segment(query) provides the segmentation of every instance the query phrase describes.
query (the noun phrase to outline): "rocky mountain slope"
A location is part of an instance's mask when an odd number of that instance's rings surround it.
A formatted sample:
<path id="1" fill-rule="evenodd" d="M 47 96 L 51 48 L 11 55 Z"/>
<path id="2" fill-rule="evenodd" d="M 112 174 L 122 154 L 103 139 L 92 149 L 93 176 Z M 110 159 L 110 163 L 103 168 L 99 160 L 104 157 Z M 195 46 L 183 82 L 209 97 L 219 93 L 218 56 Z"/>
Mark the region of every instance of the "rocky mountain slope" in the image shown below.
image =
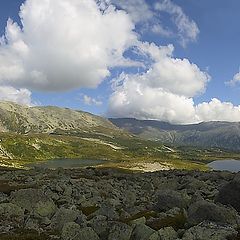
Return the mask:
<path id="1" fill-rule="evenodd" d="M 110 169 L 99 169 L 89 168 L 91 169 L 54 170 L 34 169 L 27 171 L 9 171 L 0 170 L 0 240 L 52 240 L 56 239 L 69 240 L 77 239 L 86 240 L 184 240 L 239 240 L 240 215 L 239 175 L 227 172 L 165 171 L 143 174 L 129 174 Z"/>
<path id="2" fill-rule="evenodd" d="M 0 132 L 10 132 L 27 134 L 32 133 L 52 133 L 65 132 L 69 133 L 88 132 L 95 132 L 111 134 L 117 134 L 121 131 L 109 121 L 107 119 L 85 112 L 63 108 L 55 107 L 51 106 L 41 107 L 31 107 L 20 105 L 10 102 L 0 102 Z"/>
<path id="3" fill-rule="evenodd" d="M 143 138 L 161 142 L 164 143 L 176 145 L 190 146 L 194 146 L 208 148 L 214 147 L 228 149 L 234 151 L 240 151 L 240 122 L 234 122 L 233 123 L 227 122 L 203 122 L 198 124 L 182 125 L 175 125 L 164 122 L 151 120 L 140 120 L 128 118 L 121 118 L 117 119 L 109 119 L 111 122 L 120 128 L 124 129 Z"/>

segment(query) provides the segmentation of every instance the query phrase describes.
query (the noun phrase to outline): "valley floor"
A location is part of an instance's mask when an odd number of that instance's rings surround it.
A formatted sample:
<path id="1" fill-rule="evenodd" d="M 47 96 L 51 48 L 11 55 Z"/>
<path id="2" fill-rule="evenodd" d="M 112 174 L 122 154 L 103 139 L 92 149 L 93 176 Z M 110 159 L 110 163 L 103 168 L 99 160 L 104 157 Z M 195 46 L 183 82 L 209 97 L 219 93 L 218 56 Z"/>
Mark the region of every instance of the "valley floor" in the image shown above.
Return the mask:
<path id="1" fill-rule="evenodd" d="M 240 239 L 238 231 L 240 226 L 240 196 L 239 192 L 240 175 L 228 172 L 207 172 L 176 170 L 162 171 L 151 173 L 131 173 L 114 169 L 97 169 L 93 168 L 81 169 L 67 169 L 47 170 L 35 168 L 30 170 L 16 170 L 4 169 L 0 170 L 0 240 L 46 240 L 56 239 L 71 240 L 75 239 L 88 240 L 112 240 L 116 239 L 133 240 L 159 240 L 163 239 L 174 240 L 180 239 L 189 240 L 233 240 Z"/>

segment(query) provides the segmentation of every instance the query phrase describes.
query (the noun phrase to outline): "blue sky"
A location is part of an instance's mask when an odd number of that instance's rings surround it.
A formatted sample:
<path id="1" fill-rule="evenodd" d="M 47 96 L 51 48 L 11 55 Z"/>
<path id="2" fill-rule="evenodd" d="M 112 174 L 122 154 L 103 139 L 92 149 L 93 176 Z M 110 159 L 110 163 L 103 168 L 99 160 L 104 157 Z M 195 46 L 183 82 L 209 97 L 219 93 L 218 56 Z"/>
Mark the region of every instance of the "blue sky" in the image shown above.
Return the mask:
<path id="1" fill-rule="evenodd" d="M 129 6 L 128 1 L 114 1 L 110 3 L 116 7 L 113 14 L 122 9 L 127 14 L 120 19 L 113 17 L 117 27 L 118 21 L 123 25 L 123 17 L 129 17 L 134 27 L 130 27 L 129 21 L 124 20 L 125 28 L 111 30 L 116 35 L 122 31 L 122 39 L 129 38 L 124 44 L 131 47 L 122 50 L 123 56 L 137 62 L 139 58 L 144 67 L 128 63 L 128 67 L 116 64 L 112 67 L 113 57 L 98 68 L 106 68 L 110 72 L 104 75 L 100 80 L 93 79 L 93 87 L 86 82 L 92 72 L 86 74 L 86 79 L 79 74 L 79 84 L 73 75 L 65 75 L 65 82 L 69 81 L 69 87 L 56 81 L 45 85 L 37 84 L 31 80 L 24 80 L 19 76 L 13 79 L 6 72 L 1 73 L 1 64 L 4 65 L 6 53 L 2 54 L 2 62 L 0 45 L 0 87 L 14 87 L 19 95 L 20 88 L 31 92 L 31 103 L 46 105 L 55 105 L 85 110 L 97 114 L 118 117 L 135 117 L 145 119 L 156 119 L 179 123 L 186 123 L 215 120 L 240 121 L 239 95 L 240 91 L 238 77 L 229 84 L 225 83 L 232 80 L 239 71 L 240 62 L 239 55 L 240 29 L 238 25 L 240 18 L 239 12 L 240 2 L 235 0 L 224 1 L 212 0 L 195 1 L 191 0 L 174 0 L 152 1 L 136 0 L 132 1 L 133 5 Z M 184 72 L 185 68 L 196 73 L 192 78 L 193 90 L 185 91 L 187 81 L 183 80 L 178 82 L 179 90 L 172 87 L 173 81 L 184 78 L 181 74 L 178 79 L 177 73 L 172 76 L 167 73 L 158 72 L 157 67 L 150 76 L 146 75 L 149 69 L 154 69 L 153 61 L 162 69 L 161 61 L 166 61 L 159 58 L 155 60 L 147 46 L 143 51 L 143 42 L 150 44 L 154 43 L 157 47 L 173 45 L 174 50 L 168 60 L 173 61 L 169 66 L 169 71 Z M 40 46 L 39 41 L 25 32 L 20 22 L 19 9 L 24 0 L 0 0 L 0 35 L 6 35 L 5 28 L 9 17 L 18 24 L 23 34 L 17 37 L 23 39 L 28 47 L 32 44 L 44 50 L 44 44 Z M 37 5 L 38 0 L 29 0 L 23 19 L 26 29 L 32 30 L 35 19 L 28 16 L 39 7 L 46 10 L 47 1 L 57 2 L 53 0 L 43 0 L 41 6 Z M 46 22 L 55 18 L 59 21 L 58 15 L 62 8 L 56 5 L 56 15 L 46 16 L 46 20 L 39 27 L 43 41 L 54 43 L 55 39 L 43 34 L 48 31 Z M 139 4 L 140 2 L 145 4 L 151 16 L 141 16 L 147 20 L 137 19 L 137 13 L 141 14 Z M 175 68 L 174 59 L 187 59 L 189 64 Z M 69 19 L 69 28 L 73 32 L 83 28 L 80 23 L 73 24 Z M 166 30 L 165 32 L 156 33 L 151 29 L 154 24 Z M 114 88 L 112 81 L 119 82 L 121 72 L 125 72 L 120 86 Z M 12 53 L 8 46 L 12 47 L 9 38 L 3 47 L 4 51 Z M 139 86 L 139 96 L 133 96 L 131 86 Z M 132 32 L 138 37 L 138 43 L 130 44 L 130 40 Z M 45 66 L 47 81 L 51 81 L 51 76 L 55 75 Z M 2 92 L 2 99 L 20 102 L 18 97 L 12 99 Z M 57 42 L 56 47 L 71 48 L 66 42 Z M 131 50 L 139 45 L 143 55 L 137 55 Z M 106 41 L 113 42 L 119 40 L 113 38 L 105 32 Z M 34 70 L 43 64 L 36 56 Z M 76 6 L 75 10 L 84 16 L 83 6 Z M 182 99 L 182 103 L 174 109 L 174 99 Z M 83 43 L 85 50 L 91 47 L 86 38 Z M 30 69 L 29 62 L 24 64 L 24 71 Z M 56 22 L 56 29 L 61 29 L 61 22 Z M 199 68 L 197 73 L 190 64 L 194 64 Z M 58 71 L 60 65 L 56 62 L 54 71 Z M 68 16 L 64 14 L 63 21 L 68 23 Z M 185 110 L 189 111 L 188 116 L 181 116 Z M 86 23 L 92 26 L 91 19 L 86 19 Z M 178 23 L 179 19 L 184 20 L 184 26 Z M 158 2 L 163 4 L 158 8 L 154 5 Z M 91 66 L 90 71 L 98 71 Z M 82 59 L 80 68 L 85 64 Z M 54 60 L 50 58 L 50 66 Z M 99 48 L 105 47 L 104 42 Z M 123 43 L 118 43 L 120 49 Z M 21 56 L 20 61 L 26 61 Z M 48 8 L 55 8 L 53 4 Z M 23 78 L 28 78 L 28 73 Z M 213 98 L 218 100 L 213 103 Z M 148 78 L 154 76 L 154 80 Z M 80 49 L 77 54 L 81 55 Z M 101 36 L 100 41 L 105 38 Z M 67 3 L 70 0 L 63 0 Z M 84 33 L 80 36 L 85 37 Z M 143 79 L 138 81 L 139 77 Z"/>

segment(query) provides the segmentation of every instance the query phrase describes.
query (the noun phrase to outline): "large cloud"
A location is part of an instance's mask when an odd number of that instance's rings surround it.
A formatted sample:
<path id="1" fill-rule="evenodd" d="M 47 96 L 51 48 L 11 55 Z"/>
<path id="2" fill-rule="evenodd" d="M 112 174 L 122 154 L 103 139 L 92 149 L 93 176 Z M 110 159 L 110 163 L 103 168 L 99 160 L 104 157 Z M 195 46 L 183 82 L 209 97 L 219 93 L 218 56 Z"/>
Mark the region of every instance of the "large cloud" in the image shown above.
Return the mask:
<path id="1" fill-rule="evenodd" d="M 240 106 L 235 106 L 230 102 L 222 102 L 219 100 L 215 98 L 214 98 L 209 102 L 204 102 L 196 106 L 196 114 L 201 121 L 226 121 L 235 122 L 240 121 Z"/>
<path id="2" fill-rule="evenodd" d="M 148 56 L 153 61 L 149 61 L 149 67 L 144 72 L 136 74 L 128 74 L 122 73 L 118 78 L 113 81 L 113 93 L 110 97 L 109 104 L 109 116 L 116 117 L 133 117 L 143 119 L 155 119 L 175 123 L 194 123 L 204 121 L 218 120 L 233 121 L 240 121 L 240 107 L 228 102 L 222 102 L 215 98 L 210 101 L 195 105 L 193 98 L 200 93 L 205 91 L 205 87 L 210 78 L 208 74 L 200 70 L 195 64 L 191 63 L 186 59 L 177 59 L 172 56 L 173 48 L 171 45 L 164 47 L 159 47 L 153 44 L 144 43 L 139 46 L 139 51 Z"/>
<path id="3" fill-rule="evenodd" d="M 190 123 L 196 121 L 195 116 L 195 111 L 193 105 L 193 100 L 187 98 L 183 96 L 176 95 L 161 88 L 156 88 L 150 87 L 141 82 L 136 79 L 128 79 L 127 76 L 121 76 L 125 78 L 124 79 L 122 85 L 116 87 L 114 92 L 110 98 L 109 103 L 109 112 L 108 114 L 112 117 L 132 117 L 140 119 L 154 119 L 176 123 Z"/>
<path id="4" fill-rule="evenodd" d="M 93 0 L 60 0 L 27 0 L 21 8 L 20 15 L 23 27 L 21 27 L 9 20 L 6 29 L 6 34 L 1 38 L 0 53 L 0 84 L 6 84 L 19 87 L 27 87 L 31 89 L 49 91 L 67 90 L 79 87 L 96 87 L 106 77 L 110 74 L 109 69 L 114 66 L 125 65 L 130 65 L 135 63 L 124 58 L 123 54 L 136 40 L 136 34 L 133 32 L 134 26 L 131 19 L 127 13 L 123 11 L 117 10 L 111 5 L 103 9 Z"/>

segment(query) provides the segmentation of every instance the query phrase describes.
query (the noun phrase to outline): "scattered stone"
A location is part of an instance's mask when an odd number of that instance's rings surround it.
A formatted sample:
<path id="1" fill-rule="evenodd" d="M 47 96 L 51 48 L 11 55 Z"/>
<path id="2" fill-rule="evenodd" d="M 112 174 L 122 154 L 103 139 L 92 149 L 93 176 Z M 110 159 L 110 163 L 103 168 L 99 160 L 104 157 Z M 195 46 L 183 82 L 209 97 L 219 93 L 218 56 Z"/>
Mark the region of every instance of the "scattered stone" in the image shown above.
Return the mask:
<path id="1" fill-rule="evenodd" d="M 0 191 L 0 238 L 7 233 L 14 237 L 19 228 L 24 233 L 29 233 L 33 239 L 94 240 L 195 240 L 229 240 L 237 239 L 236 235 L 240 225 L 239 216 L 235 209 L 239 211 L 240 193 L 240 174 L 222 172 L 208 172 L 171 170 L 145 174 L 139 173 L 133 174 L 123 173 L 109 169 L 73 169 L 69 170 L 61 169 L 55 170 L 43 169 L 39 170 L 33 169 L 29 171 L 24 170 L 18 171 L 0 171 L 0 176 L 2 183 L 6 183 L 13 188 L 5 194 Z M 28 183 L 34 183 L 36 188 L 26 188 Z M 18 237 L 12 239 L 23 239 Z M 34 231 L 33 238 L 31 235 Z"/>

